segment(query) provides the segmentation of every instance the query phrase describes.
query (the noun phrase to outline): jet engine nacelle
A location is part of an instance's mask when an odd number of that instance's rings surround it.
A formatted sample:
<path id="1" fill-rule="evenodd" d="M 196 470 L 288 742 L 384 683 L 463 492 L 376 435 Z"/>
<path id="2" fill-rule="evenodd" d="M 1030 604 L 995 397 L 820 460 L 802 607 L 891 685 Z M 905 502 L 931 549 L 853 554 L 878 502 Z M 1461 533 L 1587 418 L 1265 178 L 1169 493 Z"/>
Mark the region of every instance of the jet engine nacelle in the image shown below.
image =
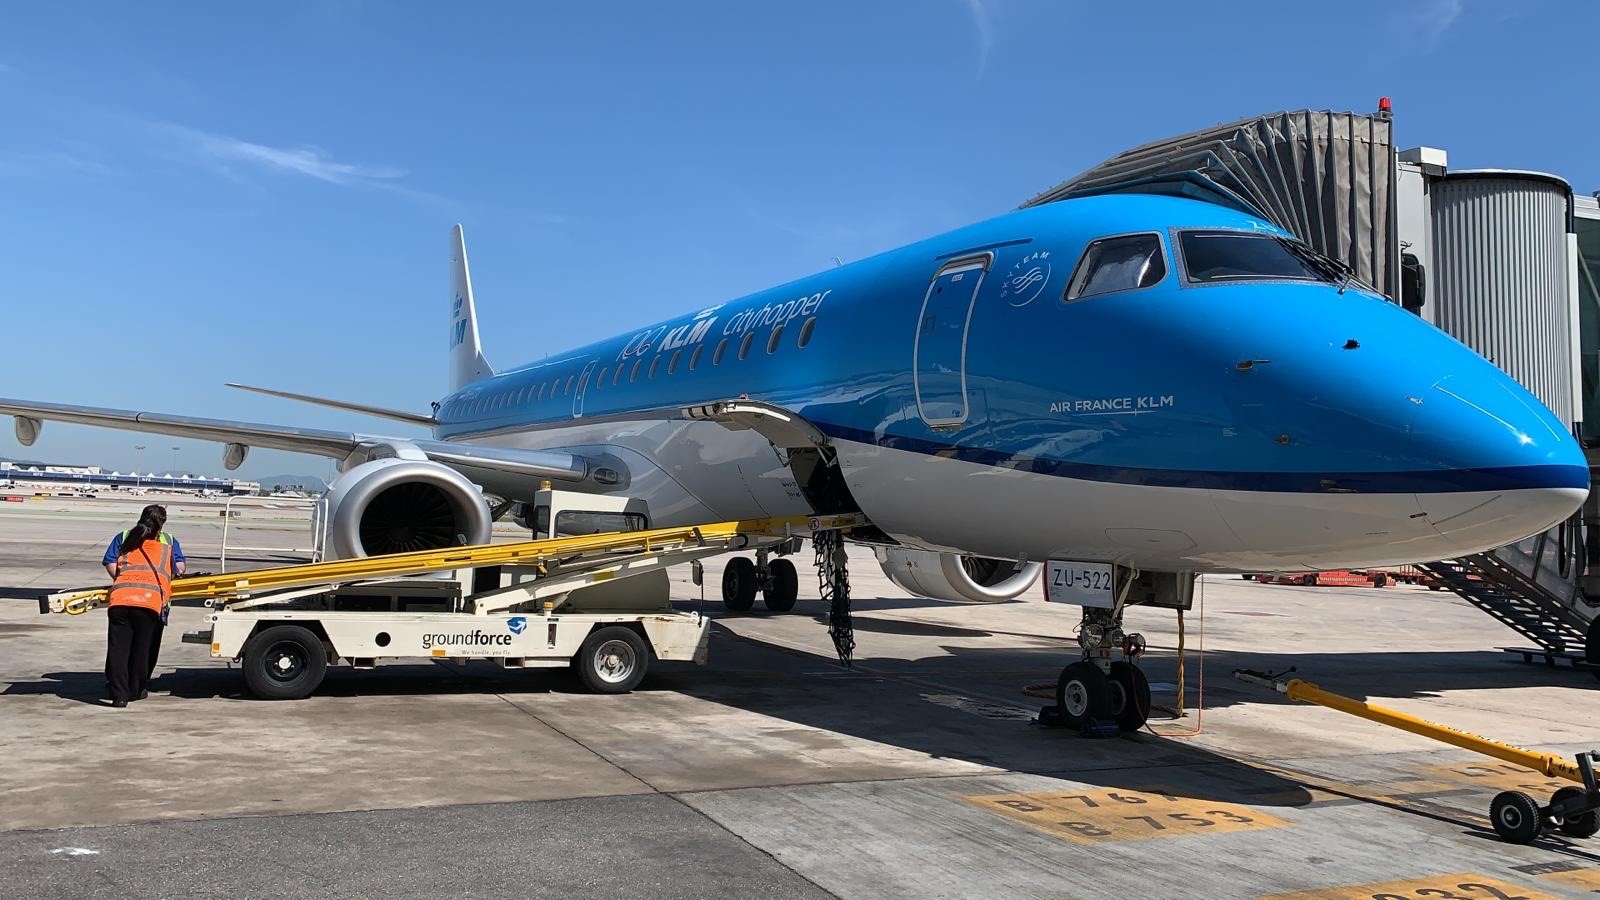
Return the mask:
<path id="1" fill-rule="evenodd" d="M 333 483 L 328 495 L 329 525 L 327 551 L 328 558 L 346 558 L 442 548 L 466 544 L 486 544 L 490 541 L 492 522 L 489 508 L 480 490 L 462 474 L 436 462 L 388 458 L 369 461 L 347 470 Z"/>
<path id="2" fill-rule="evenodd" d="M 898 586 L 918 596 L 941 601 L 983 603 L 1009 600 L 1021 594 L 1037 581 L 1042 567 L 1038 563 L 1018 564 L 1013 561 L 947 553 L 891 547 L 878 547 L 875 552 L 885 575 Z"/>

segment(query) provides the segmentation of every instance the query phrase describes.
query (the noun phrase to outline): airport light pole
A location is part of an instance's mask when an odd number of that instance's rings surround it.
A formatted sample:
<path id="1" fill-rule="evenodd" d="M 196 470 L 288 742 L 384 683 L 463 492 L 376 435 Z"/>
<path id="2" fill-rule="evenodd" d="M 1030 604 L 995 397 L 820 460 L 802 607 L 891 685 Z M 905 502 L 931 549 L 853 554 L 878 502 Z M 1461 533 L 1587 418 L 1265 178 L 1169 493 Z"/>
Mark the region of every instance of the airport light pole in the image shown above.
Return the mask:
<path id="1" fill-rule="evenodd" d="M 178 468 L 177 463 L 178 453 L 180 449 L 177 445 L 171 448 L 173 455 L 172 469 L 175 476 Z"/>
<path id="2" fill-rule="evenodd" d="M 142 455 L 147 445 L 133 445 L 136 452 L 136 466 L 135 470 L 136 486 L 142 485 L 142 478 L 139 473 L 139 469 L 142 468 Z"/>

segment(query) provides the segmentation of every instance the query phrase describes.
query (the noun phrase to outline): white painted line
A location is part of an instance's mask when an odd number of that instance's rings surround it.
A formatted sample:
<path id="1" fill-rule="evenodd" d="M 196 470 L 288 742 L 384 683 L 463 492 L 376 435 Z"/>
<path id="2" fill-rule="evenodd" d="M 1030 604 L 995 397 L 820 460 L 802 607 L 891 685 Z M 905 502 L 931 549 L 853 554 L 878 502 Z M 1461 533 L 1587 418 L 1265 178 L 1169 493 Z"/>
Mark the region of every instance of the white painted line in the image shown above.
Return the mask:
<path id="1" fill-rule="evenodd" d="M 86 848 L 76 847 L 63 847 L 51 850 L 50 853 L 54 855 L 81 856 L 94 855 L 98 855 L 100 851 Z"/>

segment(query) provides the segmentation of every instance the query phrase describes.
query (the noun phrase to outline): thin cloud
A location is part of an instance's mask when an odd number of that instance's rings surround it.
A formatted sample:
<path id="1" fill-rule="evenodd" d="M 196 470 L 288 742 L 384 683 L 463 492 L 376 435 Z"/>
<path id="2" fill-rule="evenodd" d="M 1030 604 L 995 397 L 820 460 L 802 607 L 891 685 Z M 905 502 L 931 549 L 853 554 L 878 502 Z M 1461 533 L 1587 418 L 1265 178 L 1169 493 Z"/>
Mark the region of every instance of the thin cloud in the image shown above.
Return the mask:
<path id="1" fill-rule="evenodd" d="M 364 165 L 338 161 L 319 148 L 308 146 L 292 148 L 276 147 L 177 125 L 167 125 L 162 128 L 179 139 L 199 158 L 225 167 L 231 164 L 243 163 L 274 172 L 297 174 L 333 184 L 388 188 L 399 187 L 390 183 L 407 175 L 404 170 L 388 166 Z"/>
<path id="2" fill-rule="evenodd" d="M 1421 35 L 1425 43 L 1430 45 L 1438 41 L 1458 22 L 1464 11 L 1464 0 L 1432 0 L 1425 7 L 1416 13 L 1415 17 L 1421 28 Z"/>
<path id="3" fill-rule="evenodd" d="M 52 174 L 67 174 L 103 177 L 113 174 L 111 168 L 99 161 L 61 150 L 0 152 L 0 171 L 14 172 L 33 175 Z"/>
<path id="4" fill-rule="evenodd" d="M 984 0 L 964 0 L 973 21 L 974 32 L 978 42 L 978 74 L 980 78 L 985 72 L 994 42 L 992 15 Z"/>

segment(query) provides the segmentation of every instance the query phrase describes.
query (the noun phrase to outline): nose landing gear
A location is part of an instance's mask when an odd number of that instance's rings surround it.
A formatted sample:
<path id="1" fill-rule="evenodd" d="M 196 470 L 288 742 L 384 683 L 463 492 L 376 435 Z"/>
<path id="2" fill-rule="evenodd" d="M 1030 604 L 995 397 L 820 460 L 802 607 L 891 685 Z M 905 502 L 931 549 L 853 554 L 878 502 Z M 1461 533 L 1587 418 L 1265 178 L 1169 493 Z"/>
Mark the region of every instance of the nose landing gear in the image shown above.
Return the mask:
<path id="1" fill-rule="evenodd" d="M 1145 649 L 1145 640 L 1142 635 L 1125 633 L 1121 628 L 1122 610 L 1113 610 L 1085 607 L 1078 637 L 1084 658 L 1065 667 L 1058 678 L 1055 706 L 1041 709 L 1039 720 L 1041 724 L 1075 728 L 1094 736 L 1110 736 L 1120 732 L 1133 732 L 1143 728 L 1151 709 L 1150 683 L 1135 662 Z M 1112 659 L 1119 649 L 1124 658 Z"/>

